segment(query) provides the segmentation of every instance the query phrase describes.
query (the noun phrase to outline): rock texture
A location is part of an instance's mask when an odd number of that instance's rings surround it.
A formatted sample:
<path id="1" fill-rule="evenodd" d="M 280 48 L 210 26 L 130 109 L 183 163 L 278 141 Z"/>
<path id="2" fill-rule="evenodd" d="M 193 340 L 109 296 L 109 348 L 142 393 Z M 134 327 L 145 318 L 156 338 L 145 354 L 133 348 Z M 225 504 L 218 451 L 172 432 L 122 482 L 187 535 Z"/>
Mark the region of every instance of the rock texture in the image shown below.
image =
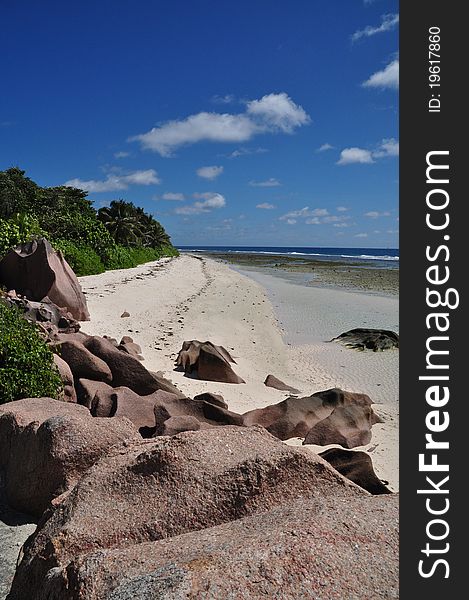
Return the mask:
<path id="1" fill-rule="evenodd" d="M 365 489 L 374 495 L 387 494 L 392 493 L 386 486 L 384 482 L 378 478 L 374 471 L 370 456 L 364 452 L 358 451 L 352 451 L 336 448 L 332 448 L 318 454 L 328 462 L 343 475 L 361 487 Z"/>
<path id="2" fill-rule="evenodd" d="M 366 432 L 370 433 L 373 422 L 378 422 L 378 418 L 371 408 L 372 401 L 367 395 L 343 391 L 337 388 L 333 388 L 302 398 L 290 397 L 279 403 L 244 413 L 243 418 L 244 424 L 248 426 L 255 424 L 261 425 L 279 439 L 284 440 L 294 437 L 307 437 L 313 429 L 317 427 L 315 437 L 319 439 L 320 430 L 322 442 L 306 442 L 324 445 L 334 443 L 342 443 L 344 436 L 348 435 L 347 444 L 352 443 L 351 439 L 358 439 L 360 434 L 363 438 Z M 353 408 L 350 413 L 342 411 L 347 407 Z M 341 429 L 335 432 L 334 426 Z M 325 421 L 327 426 L 321 426 Z"/>
<path id="3" fill-rule="evenodd" d="M 287 391 L 299 395 L 300 391 L 286 384 L 272 374 L 268 374 L 264 382 L 264 385 L 283 391 Z"/>
<path id="4" fill-rule="evenodd" d="M 399 348 L 399 335 L 393 331 L 377 329 L 355 328 L 342 334 L 332 340 L 341 342 L 347 347 L 359 350 L 369 349 L 375 351 L 381 351 L 393 348 Z"/>
<path id="5" fill-rule="evenodd" d="M 36 596 L 36 600 L 130 600 L 203 598 L 207 600 L 272 598 L 290 600 L 357 600 L 372 599 L 391 600 L 399 598 L 398 581 L 398 496 L 304 499 L 238 520 L 171 538 L 138 544 L 123 548 L 101 549 L 75 557 L 67 566 L 51 570 Z M 30 581 L 22 569 L 22 576 L 16 579 L 9 600 L 22 600 L 27 597 Z"/>
<path id="6" fill-rule="evenodd" d="M 9 290 L 13 290 L 31 300 L 39 302 L 47 297 L 59 307 L 64 308 L 78 321 L 89 320 L 89 315 L 85 299 L 79 283 L 74 273 L 60 252 L 56 253 L 46 238 L 19 245 L 8 253 L 0 262 L 0 282 Z"/>
<path id="7" fill-rule="evenodd" d="M 210 342 L 201 342 L 197 340 L 184 341 L 182 348 L 177 357 L 176 364 L 184 370 L 188 374 L 196 372 L 199 379 L 229 383 L 245 383 L 243 379 L 236 374 L 233 370 L 230 363 L 236 364 L 234 360 L 226 349 L 221 346 L 217 346 Z"/>
<path id="8" fill-rule="evenodd" d="M 0 405 L 0 466 L 4 472 L 6 497 L 12 508 L 39 517 L 50 504 L 52 500 L 66 491 L 74 484 L 90 466 L 113 447 L 121 445 L 125 442 L 135 442 L 141 439 L 134 427 L 127 419 L 94 419 L 85 407 L 46 398 L 40 399 L 27 399 Z"/>
<path id="9" fill-rule="evenodd" d="M 21 590 L 33 589 L 45 594 L 52 574 L 66 568 L 83 555 L 106 548 L 128 547 L 145 542 L 172 537 L 229 522 L 253 514 L 265 512 L 279 505 L 287 505 L 297 499 L 314 499 L 319 507 L 327 496 L 335 500 L 368 497 L 367 493 L 344 478 L 321 458 L 305 449 L 289 447 L 281 443 L 261 428 L 224 427 L 185 433 L 135 444 L 109 454 L 94 464 L 49 516 L 42 521 L 36 533 L 28 542 L 14 582 L 11 598 L 21 598 Z"/>
<path id="10" fill-rule="evenodd" d="M 379 417 L 374 413 L 371 407 L 350 405 L 337 407 L 327 418 L 319 422 L 310 429 L 307 433 L 303 443 L 321 445 L 338 444 L 346 448 L 353 448 L 357 446 L 362 446 L 370 442 L 372 436 L 371 431 L 372 425 L 380 421 Z"/>

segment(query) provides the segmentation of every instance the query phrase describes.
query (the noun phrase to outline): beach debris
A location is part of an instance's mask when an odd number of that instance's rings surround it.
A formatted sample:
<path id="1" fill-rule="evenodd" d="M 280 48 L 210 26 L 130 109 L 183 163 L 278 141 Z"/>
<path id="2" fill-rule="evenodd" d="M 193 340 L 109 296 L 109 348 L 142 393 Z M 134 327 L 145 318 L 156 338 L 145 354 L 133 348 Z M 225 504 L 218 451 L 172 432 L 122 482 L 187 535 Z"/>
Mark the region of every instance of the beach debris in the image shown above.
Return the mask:
<path id="1" fill-rule="evenodd" d="M 267 511 L 280 506 L 288 506 L 300 497 L 302 506 L 310 499 L 315 503 L 310 507 L 314 515 L 327 513 L 331 531 L 344 517 L 341 510 L 328 512 L 342 500 L 348 503 L 358 500 L 366 501 L 367 510 L 372 510 L 367 493 L 347 480 L 320 457 L 303 448 L 293 448 L 281 443 L 261 428 L 255 427 L 249 429 L 229 426 L 222 429 L 212 428 L 139 442 L 128 442 L 125 447 L 102 457 L 77 482 L 72 492 L 59 498 L 47 519 L 43 519 L 25 547 L 23 558 L 18 567 L 12 587 L 11 600 L 25 597 L 25 590 L 39 590 L 42 598 L 79 598 L 83 587 L 70 585 L 70 571 L 97 551 L 102 556 L 105 551 L 120 547 L 137 549 L 142 544 L 180 536 Z M 304 528 L 311 522 L 311 538 L 320 529 L 312 518 L 303 522 L 300 544 L 307 543 Z M 383 546 L 383 535 L 374 531 L 372 536 L 363 536 L 363 544 L 376 540 Z M 372 525 L 381 529 L 388 520 L 381 519 Z M 358 517 L 361 512 L 356 510 L 353 524 L 367 520 Z M 279 541 L 272 539 L 272 553 Z M 329 499 L 328 510 L 324 511 L 323 503 Z M 346 538 L 350 547 L 348 531 Z"/>
<path id="2" fill-rule="evenodd" d="M 373 425 L 382 421 L 370 406 L 350 405 L 336 407 L 332 412 L 329 417 L 319 422 L 311 428 L 304 439 L 303 444 L 312 444 L 321 445 L 338 444 L 346 448 L 352 448 L 368 444 L 371 440 L 372 435 L 371 430 Z"/>
<path id="3" fill-rule="evenodd" d="M 236 362 L 224 347 L 216 345 L 209 341 L 203 342 L 196 340 L 184 341 L 182 348 L 179 353 L 176 360 L 176 365 L 184 370 L 188 374 L 196 372 L 199 379 L 205 380 L 239 384 L 246 382 L 234 372 L 230 364 Z"/>
<path id="4" fill-rule="evenodd" d="M 399 348 L 399 335 L 391 330 L 360 328 L 356 328 L 346 332 L 331 340 L 343 343 L 346 347 L 363 351 L 366 349 L 372 350 L 375 352 L 395 348 Z"/>
<path id="5" fill-rule="evenodd" d="M 130 313 L 128 311 L 124 311 L 120 316 L 122 317 L 120 318 L 126 318 L 130 317 Z"/>
<path id="6" fill-rule="evenodd" d="M 273 375 L 269 374 L 264 381 L 264 385 L 278 390 L 290 392 L 296 394 L 300 393 L 300 391 L 293 387 L 289 386 Z"/>
<path id="7" fill-rule="evenodd" d="M 74 319 L 81 321 L 89 320 L 89 314 L 85 297 L 75 274 L 64 258 L 61 252 L 56 252 L 45 238 L 21 244 L 6 254 L 0 262 L 0 284 L 4 285 L 8 290 L 13 290 L 33 301 L 40 302 L 47 298 L 59 307 L 66 309 Z"/>
<path id="8" fill-rule="evenodd" d="M 86 407 L 71 403 L 59 401 L 48 398 L 30 398 L 0 405 L 0 467 L 4 473 L 6 494 L 9 505 L 18 510 L 39 517 L 49 507 L 52 500 L 72 487 L 86 470 L 90 468 L 100 457 L 114 447 L 126 441 L 137 441 L 141 439 L 135 427 L 126 419 L 100 419 L 92 417 Z"/>
<path id="9" fill-rule="evenodd" d="M 365 452 L 360 451 L 346 450 L 339 448 L 332 448 L 318 454 L 343 475 L 358 485 L 374 495 L 387 494 L 392 494 L 391 490 L 378 478 L 374 470 L 370 456 Z"/>

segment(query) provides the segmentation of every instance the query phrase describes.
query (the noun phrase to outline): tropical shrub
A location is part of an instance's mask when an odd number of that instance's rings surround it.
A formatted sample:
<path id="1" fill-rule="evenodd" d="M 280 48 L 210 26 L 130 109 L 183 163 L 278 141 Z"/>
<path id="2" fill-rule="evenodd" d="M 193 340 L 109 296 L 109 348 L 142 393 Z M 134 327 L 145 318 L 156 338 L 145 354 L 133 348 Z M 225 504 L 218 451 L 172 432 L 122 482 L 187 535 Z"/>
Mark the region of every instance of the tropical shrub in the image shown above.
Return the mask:
<path id="1" fill-rule="evenodd" d="M 34 324 L 23 319 L 17 309 L 9 306 L 0 299 L 0 404 L 28 397 L 48 397 L 57 398 L 62 390 L 62 382 L 53 361 L 53 354 L 39 334 Z"/>

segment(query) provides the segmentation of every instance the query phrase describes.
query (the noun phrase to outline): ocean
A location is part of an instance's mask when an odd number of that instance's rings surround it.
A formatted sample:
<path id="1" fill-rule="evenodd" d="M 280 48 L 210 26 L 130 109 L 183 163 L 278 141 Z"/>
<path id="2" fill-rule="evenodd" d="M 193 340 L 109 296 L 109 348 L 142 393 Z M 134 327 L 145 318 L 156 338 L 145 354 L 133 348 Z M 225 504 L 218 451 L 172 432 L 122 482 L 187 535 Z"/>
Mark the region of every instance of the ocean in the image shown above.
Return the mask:
<path id="1" fill-rule="evenodd" d="M 316 260 L 329 260 L 338 259 L 352 264 L 357 262 L 364 263 L 368 263 L 370 266 L 390 268 L 399 268 L 399 249 L 391 248 L 372 248 L 302 247 L 238 246 L 206 246 L 195 245 L 191 246 L 177 246 L 181 252 L 226 253 L 269 254 L 291 256 L 296 256 L 305 260 L 309 258 Z"/>

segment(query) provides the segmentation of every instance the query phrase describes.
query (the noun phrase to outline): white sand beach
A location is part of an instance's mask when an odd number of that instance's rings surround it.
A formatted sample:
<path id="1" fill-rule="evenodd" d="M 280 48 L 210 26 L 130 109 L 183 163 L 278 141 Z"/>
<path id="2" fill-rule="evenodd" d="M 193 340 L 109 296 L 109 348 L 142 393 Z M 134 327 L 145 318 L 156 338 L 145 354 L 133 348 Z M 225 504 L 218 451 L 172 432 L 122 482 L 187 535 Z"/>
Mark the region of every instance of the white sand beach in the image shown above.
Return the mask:
<path id="1" fill-rule="evenodd" d="M 81 277 L 80 281 L 87 298 L 91 320 L 82 324 L 82 331 L 94 335 L 108 335 L 118 339 L 128 334 L 141 346 L 147 369 L 162 372 L 184 392 L 191 396 L 207 391 L 222 394 L 231 410 L 241 413 L 281 401 L 289 394 L 267 387 L 262 383 L 270 372 L 306 395 L 332 387 L 368 394 L 376 404 L 374 408 L 385 422 L 374 426 L 372 442 L 362 449 L 370 453 L 378 476 L 387 481 L 393 491 L 398 489 L 398 351 L 392 350 L 380 353 L 354 351 L 328 340 L 353 327 L 373 327 L 398 330 L 398 300 L 376 295 L 298 285 L 264 273 L 243 273 L 211 259 L 182 255 L 175 259 L 166 259 L 123 271 L 110 271 L 100 275 Z M 239 385 L 200 381 L 175 370 L 175 358 L 184 340 L 207 340 L 226 347 L 237 360 L 234 369 L 247 383 Z M 301 444 L 301 440 L 293 439 L 287 443 Z M 120 317 L 125 310 L 130 317 Z"/>

